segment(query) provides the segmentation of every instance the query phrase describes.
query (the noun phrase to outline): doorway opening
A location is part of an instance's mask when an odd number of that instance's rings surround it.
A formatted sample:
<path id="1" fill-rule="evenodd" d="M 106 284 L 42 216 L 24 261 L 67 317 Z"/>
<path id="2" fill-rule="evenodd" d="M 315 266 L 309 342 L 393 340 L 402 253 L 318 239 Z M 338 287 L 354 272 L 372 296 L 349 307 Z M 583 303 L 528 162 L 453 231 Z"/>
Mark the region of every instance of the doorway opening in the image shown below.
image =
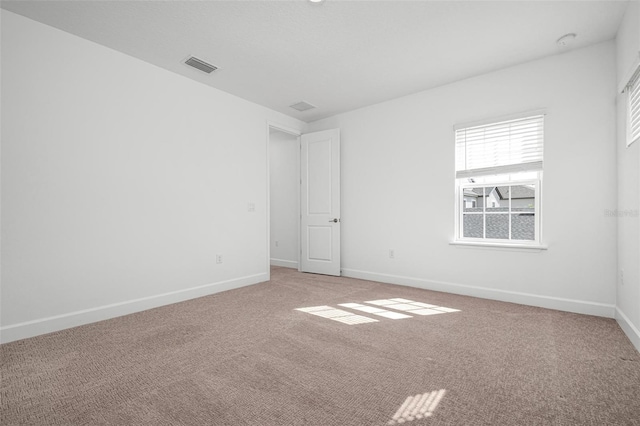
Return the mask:
<path id="1" fill-rule="evenodd" d="M 341 276 L 341 260 L 340 179 L 340 129 L 333 129 L 303 134 L 268 122 L 267 130 L 267 272 L 270 280 L 270 269 L 272 265 L 294 268 L 298 271 L 337 276 Z"/>
<path id="2" fill-rule="evenodd" d="M 299 270 L 300 242 L 300 133 L 293 130 L 270 124 L 268 128 L 268 147 L 269 193 L 268 254 L 269 264 L 267 270 L 272 266 L 288 267 Z"/>

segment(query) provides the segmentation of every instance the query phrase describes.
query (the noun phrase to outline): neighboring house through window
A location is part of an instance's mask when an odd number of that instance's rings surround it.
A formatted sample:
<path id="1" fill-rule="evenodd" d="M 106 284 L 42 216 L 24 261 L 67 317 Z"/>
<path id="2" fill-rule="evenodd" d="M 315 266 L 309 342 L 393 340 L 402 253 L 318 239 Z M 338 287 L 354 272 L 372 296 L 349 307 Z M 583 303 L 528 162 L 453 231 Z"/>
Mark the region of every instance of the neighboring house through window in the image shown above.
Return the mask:
<path id="1" fill-rule="evenodd" d="M 543 164 L 544 112 L 539 111 L 489 122 L 455 126 L 456 157 L 456 241 L 467 242 L 537 246 L 541 243 L 540 199 Z"/>

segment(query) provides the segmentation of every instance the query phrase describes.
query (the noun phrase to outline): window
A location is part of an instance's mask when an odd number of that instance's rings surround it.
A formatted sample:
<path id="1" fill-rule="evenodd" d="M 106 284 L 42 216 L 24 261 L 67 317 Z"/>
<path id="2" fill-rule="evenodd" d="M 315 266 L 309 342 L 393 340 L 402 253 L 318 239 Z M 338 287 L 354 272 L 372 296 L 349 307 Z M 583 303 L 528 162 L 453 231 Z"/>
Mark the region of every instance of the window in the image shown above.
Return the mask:
<path id="1" fill-rule="evenodd" d="M 627 95 L 628 102 L 627 107 L 627 147 L 640 138 L 640 67 L 638 67 L 625 88 Z"/>
<path id="2" fill-rule="evenodd" d="M 456 160 L 456 241 L 484 243 L 539 246 L 541 241 L 540 218 L 540 199 L 543 163 L 544 115 L 541 111 L 494 122 L 455 127 Z"/>

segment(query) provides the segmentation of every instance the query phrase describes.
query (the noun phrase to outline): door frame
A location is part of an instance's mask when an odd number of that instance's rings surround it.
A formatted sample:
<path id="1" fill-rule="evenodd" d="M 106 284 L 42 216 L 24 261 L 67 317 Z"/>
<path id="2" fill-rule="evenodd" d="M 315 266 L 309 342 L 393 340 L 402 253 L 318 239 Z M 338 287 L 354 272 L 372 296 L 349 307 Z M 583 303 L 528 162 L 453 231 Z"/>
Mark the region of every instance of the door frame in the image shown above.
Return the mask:
<path id="1" fill-rule="evenodd" d="M 296 137 L 298 150 L 297 161 L 296 167 L 298 180 L 300 179 L 300 161 L 301 139 L 302 131 L 279 124 L 271 121 L 267 121 L 266 126 L 266 189 L 267 193 L 266 212 L 266 242 L 267 250 L 266 263 L 267 279 L 271 280 L 270 269 L 270 259 L 271 237 L 270 231 L 271 225 L 271 220 L 270 209 L 271 205 L 270 176 L 271 168 L 270 164 L 271 154 L 271 145 L 270 130 L 273 129 Z M 301 213 L 300 200 L 300 184 L 298 181 L 298 199 L 296 217 L 297 241 L 297 257 L 298 271 L 300 271 L 300 240 L 300 217 Z"/>

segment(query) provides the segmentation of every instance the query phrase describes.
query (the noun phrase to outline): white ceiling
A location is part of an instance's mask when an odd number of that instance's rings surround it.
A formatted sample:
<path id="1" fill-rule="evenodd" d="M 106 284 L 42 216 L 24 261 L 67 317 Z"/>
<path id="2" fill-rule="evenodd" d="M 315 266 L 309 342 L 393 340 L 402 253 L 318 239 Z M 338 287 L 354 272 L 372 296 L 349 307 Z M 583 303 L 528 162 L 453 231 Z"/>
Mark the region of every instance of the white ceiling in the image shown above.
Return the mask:
<path id="1" fill-rule="evenodd" d="M 304 0 L 280 1 L 3 1 L 3 8 L 117 50 L 224 91 L 308 122 L 509 66 L 566 51 L 554 43 L 559 37 L 572 31 L 578 35 L 571 48 L 578 48 L 614 38 L 627 5 L 626 1 L 350 1 L 327 0 L 319 5 Z M 182 64 L 191 54 L 221 68 L 209 76 Z M 317 109 L 299 113 L 288 106 L 302 100 L 317 105 Z"/>

